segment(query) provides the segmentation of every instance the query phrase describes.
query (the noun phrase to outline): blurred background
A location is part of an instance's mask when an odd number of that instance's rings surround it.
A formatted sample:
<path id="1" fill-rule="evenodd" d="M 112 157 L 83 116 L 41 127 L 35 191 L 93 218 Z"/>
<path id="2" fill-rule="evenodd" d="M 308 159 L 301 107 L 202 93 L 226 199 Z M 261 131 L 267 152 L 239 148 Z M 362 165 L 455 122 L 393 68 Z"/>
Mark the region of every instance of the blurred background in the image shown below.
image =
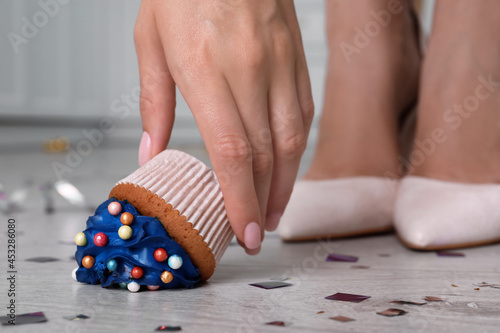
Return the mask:
<path id="1" fill-rule="evenodd" d="M 137 151 L 142 131 L 138 105 L 139 87 L 138 69 L 133 40 L 133 28 L 141 0 L 2 0 L 0 4 L 0 199 L 22 187 L 48 185 L 59 179 L 66 179 L 75 184 L 84 192 L 89 179 L 101 179 L 96 186 L 102 188 L 104 197 L 114 183 L 137 167 Z M 321 112 L 327 52 L 324 29 L 324 0 L 295 0 L 311 77 L 316 110 L 316 117 L 300 173 L 304 172 L 311 157 L 315 143 L 317 122 Z M 178 104 L 174 129 L 169 147 L 187 151 L 209 163 L 202 141 L 193 118 L 182 96 L 178 95 Z M 433 0 L 415 1 L 422 20 L 423 30 L 429 33 L 432 17 Z M 97 193 L 94 188 L 87 193 Z"/>

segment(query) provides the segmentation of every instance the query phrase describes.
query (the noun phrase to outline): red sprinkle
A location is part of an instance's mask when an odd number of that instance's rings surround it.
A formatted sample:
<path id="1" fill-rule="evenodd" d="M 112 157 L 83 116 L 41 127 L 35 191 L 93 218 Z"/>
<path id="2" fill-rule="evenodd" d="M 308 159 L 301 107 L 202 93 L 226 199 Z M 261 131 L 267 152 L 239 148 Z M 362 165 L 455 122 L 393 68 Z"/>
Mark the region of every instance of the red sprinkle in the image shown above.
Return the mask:
<path id="1" fill-rule="evenodd" d="M 140 267 L 137 266 L 133 268 L 131 272 L 131 276 L 135 279 L 138 279 L 142 277 L 143 275 L 143 269 Z"/>
<path id="2" fill-rule="evenodd" d="M 99 247 L 103 247 L 107 245 L 108 243 L 108 238 L 106 234 L 101 232 L 98 232 L 94 237 L 94 244 Z"/>
<path id="3" fill-rule="evenodd" d="M 165 261 L 166 260 L 168 255 L 167 254 L 166 250 L 162 248 L 157 248 L 154 252 L 153 254 L 156 261 L 161 262 Z"/>

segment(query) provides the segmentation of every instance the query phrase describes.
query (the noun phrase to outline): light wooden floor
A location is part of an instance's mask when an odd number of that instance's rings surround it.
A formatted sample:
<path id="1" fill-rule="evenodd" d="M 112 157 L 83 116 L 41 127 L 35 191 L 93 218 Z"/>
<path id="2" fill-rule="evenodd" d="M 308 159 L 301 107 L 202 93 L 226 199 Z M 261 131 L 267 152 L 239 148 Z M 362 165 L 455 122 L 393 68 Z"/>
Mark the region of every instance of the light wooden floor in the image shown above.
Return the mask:
<path id="1" fill-rule="evenodd" d="M 70 257 L 74 254 L 75 246 L 63 244 L 71 241 L 75 233 L 84 228 L 87 212 L 73 208 L 60 199 L 56 200 L 57 212 L 53 215 L 44 215 L 38 189 L 33 189 L 25 211 L 13 215 L 17 222 L 18 257 L 17 314 L 42 310 L 49 321 L 45 323 L 1 328 L 1 332 L 151 332 L 161 325 L 181 325 L 184 332 L 299 332 L 322 331 L 377 332 L 497 332 L 500 326 L 500 289 L 486 288 L 474 289 L 477 282 L 500 283 L 500 245 L 463 250 L 465 258 L 439 257 L 433 252 L 415 252 L 404 248 L 392 234 L 363 238 L 293 244 L 282 243 L 275 234 L 268 234 L 261 255 L 249 257 L 237 246 L 230 246 L 210 281 L 197 289 L 169 291 L 132 293 L 122 290 L 109 290 L 73 282 L 70 271 L 77 265 Z M 136 150 L 94 151 L 69 177 L 96 205 L 105 198 L 114 182 L 136 166 Z M 54 176 L 49 163 L 56 158 L 40 154 L 0 155 L 0 180 L 7 189 L 13 189 L 27 176 L 38 184 Z M 6 302 L 6 217 L 0 214 L 0 277 L 0 315 L 4 315 Z M 294 286 L 271 290 L 252 287 L 249 283 L 265 281 L 276 276 L 286 276 Z M 324 261 L 328 251 L 360 257 L 356 264 L 370 266 L 370 269 L 352 269 L 352 263 Z M 326 300 L 325 297 L 338 292 L 372 296 L 367 300 L 358 304 Z M 394 300 L 420 300 L 426 296 L 446 297 L 446 302 L 433 302 L 420 306 L 389 304 Z M 392 307 L 409 311 L 405 316 L 385 317 L 375 313 Z M 47 255 L 61 260 L 49 263 L 32 263 L 25 259 Z M 86 314 L 90 319 L 73 322 L 65 320 L 62 316 Z M 352 317 L 355 321 L 344 323 L 327 319 L 337 315 Z M 289 327 L 267 326 L 264 322 L 285 321 Z M 196 156 L 203 157 L 202 151 L 193 151 Z"/>

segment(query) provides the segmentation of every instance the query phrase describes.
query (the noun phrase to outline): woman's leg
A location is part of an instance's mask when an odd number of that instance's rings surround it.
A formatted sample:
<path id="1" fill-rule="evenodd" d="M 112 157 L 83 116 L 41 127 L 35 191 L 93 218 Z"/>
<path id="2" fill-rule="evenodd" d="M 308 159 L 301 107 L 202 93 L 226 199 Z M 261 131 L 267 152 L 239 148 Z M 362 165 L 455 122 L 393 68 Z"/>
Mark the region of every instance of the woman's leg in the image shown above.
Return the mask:
<path id="1" fill-rule="evenodd" d="M 423 69 L 415 151 L 411 160 L 410 173 L 416 175 L 444 180 L 475 183 L 500 183 L 500 2 L 493 0 L 470 1 L 466 0 L 437 0 L 434 25 Z"/>
<path id="2" fill-rule="evenodd" d="M 403 111 L 417 99 L 420 58 L 416 29 L 411 14 L 408 1 L 404 0 L 327 0 L 327 33 L 330 52 L 323 110 L 318 141 L 312 165 L 302 181 L 297 183 L 280 225 L 280 234 L 284 240 L 304 240 L 352 236 L 387 231 L 392 228 L 393 211 L 396 194 L 394 183 L 383 177 L 399 178 L 398 161 L 398 119 Z"/>
<path id="3" fill-rule="evenodd" d="M 423 67 L 416 139 L 409 167 L 411 177 L 405 177 L 401 184 L 395 208 L 395 225 L 401 239 L 410 247 L 421 249 L 439 249 L 472 246 L 500 241 L 500 116 L 500 2 L 493 0 L 470 1 L 466 0 L 437 0 L 434 25 Z"/>
<path id="4" fill-rule="evenodd" d="M 382 176 L 398 174 L 398 147 L 397 142 L 398 116 L 417 99 L 420 58 L 415 23 L 412 19 L 408 1 L 382 0 L 378 1 L 368 0 L 357 1 L 327 0 L 327 31 L 329 50 L 328 72 L 325 89 L 325 96 L 320 125 L 319 137 L 313 161 L 304 179 L 327 179 L 354 176 Z"/>

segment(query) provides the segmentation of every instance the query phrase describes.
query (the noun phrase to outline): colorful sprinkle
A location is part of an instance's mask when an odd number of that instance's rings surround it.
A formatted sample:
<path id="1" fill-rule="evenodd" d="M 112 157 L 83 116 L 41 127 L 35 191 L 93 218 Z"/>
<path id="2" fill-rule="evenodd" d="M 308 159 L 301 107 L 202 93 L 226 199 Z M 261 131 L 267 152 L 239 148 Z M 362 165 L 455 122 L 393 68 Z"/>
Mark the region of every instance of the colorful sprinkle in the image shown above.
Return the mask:
<path id="1" fill-rule="evenodd" d="M 152 285 L 148 285 L 147 288 L 149 290 L 154 291 L 159 289 L 159 286 Z"/>
<path id="2" fill-rule="evenodd" d="M 93 256 L 87 255 L 82 260 L 82 264 L 85 268 L 89 269 L 92 268 L 95 262 L 95 260 Z"/>
<path id="3" fill-rule="evenodd" d="M 106 266 L 109 271 L 115 271 L 117 267 L 117 263 L 115 259 L 110 259 L 109 261 L 108 259 Z"/>
<path id="4" fill-rule="evenodd" d="M 131 227 L 124 225 L 125 226 L 121 226 L 118 231 L 118 234 L 120 238 L 126 240 L 132 237 L 133 232 Z"/>
<path id="5" fill-rule="evenodd" d="M 108 206 L 108 210 L 111 215 L 118 215 L 122 210 L 121 204 L 118 202 L 111 202 Z"/>
<path id="6" fill-rule="evenodd" d="M 168 271 L 164 271 L 161 275 L 161 280 L 166 284 L 170 283 L 173 279 L 173 277 L 174 277 L 172 273 Z"/>
<path id="7" fill-rule="evenodd" d="M 154 252 L 153 254 L 156 261 L 160 262 L 164 262 L 167 258 L 168 255 L 167 254 L 166 250 L 162 248 L 157 248 Z"/>
<path id="8" fill-rule="evenodd" d="M 77 233 L 74 239 L 75 242 L 77 246 L 85 246 L 87 243 L 86 237 L 84 233 L 82 232 L 78 232 L 80 233 Z"/>
<path id="9" fill-rule="evenodd" d="M 138 279 L 142 277 L 143 275 L 143 269 L 141 267 L 135 266 L 131 271 L 131 275 L 134 279 Z"/>
<path id="10" fill-rule="evenodd" d="M 121 223 L 125 225 L 131 225 L 134 221 L 134 217 L 131 213 L 127 212 L 125 212 L 121 215 L 120 219 Z"/>
<path id="11" fill-rule="evenodd" d="M 138 283 L 134 282 L 130 282 L 129 284 L 128 282 L 127 288 L 129 291 L 134 292 L 138 292 L 140 289 L 140 285 Z"/>
<path id="12" fill-rule="evenodd" d="M 172 255 L 168 260 L 168 264 L 170 268 L 174 269 L 178 269 L 182 266 L 183 262 L 181 257 L 177 255 Z"/>
<path id="13" fill-rule="evenodd" d="M 119 283 L 118 284 L 121 289 L 127 289 L 127 283 L 125 282 L 121 282 Z"/>
<path id="14" fill-rule="evenodd" d="M 103 247 L 107 245 L 108 243 L 108 238 L 106 234 L 102 232 L 98 232 L 94 237 L 94 244 L 99 247 Z"/>

